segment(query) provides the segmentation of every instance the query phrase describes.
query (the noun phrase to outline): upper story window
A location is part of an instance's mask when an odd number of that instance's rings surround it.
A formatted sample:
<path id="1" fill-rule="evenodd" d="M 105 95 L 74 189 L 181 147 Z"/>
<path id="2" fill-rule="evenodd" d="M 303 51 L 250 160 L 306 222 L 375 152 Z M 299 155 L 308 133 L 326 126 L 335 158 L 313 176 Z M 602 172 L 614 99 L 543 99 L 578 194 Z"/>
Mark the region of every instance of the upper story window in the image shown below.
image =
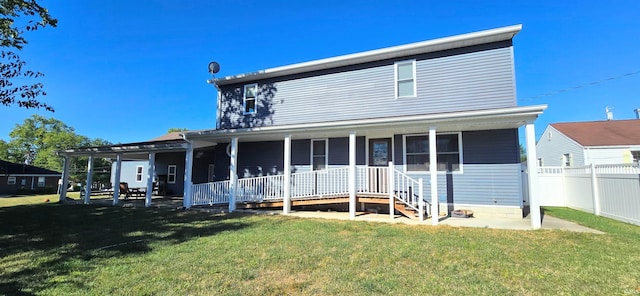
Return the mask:
<path id="1" fill-rule="evenodd" d="M 416 97 L 416 73 L 415 60 L 410 61 L 404 61 L 395 63 L 395 80 L 396 98 L 412 97 Z"/>
<path id="2" fill-rule="evenodd" d="M 321 170 L 326 168 L 328 163 L 327 164 L 328 158 L 328 142 L 325 138 L 320 140 L 311 140 L 311 156 L 312 170 Z"/>
<path id="3" fill-rule="evenodd" d="M 438 134 L 436 137 L 437 163 L 437 170 L 447 172 L 459 172 L 461 169 L 461 152 L 462 142 L 460 133 L 454 133 L 452 134 Z M 429 142 L 428 135 L 407 135 L 405 138 L 405 157 L 406 171 L 429 171 Z"/>
<path id="4" fill-rule="evenodd" d="M 252 84 L 248 85 L 245 85 L 244 87 L 243 106 L 244 114 L 252 114 L 256 113 L 256 108 L 257 88 L 257 84 Z"/>

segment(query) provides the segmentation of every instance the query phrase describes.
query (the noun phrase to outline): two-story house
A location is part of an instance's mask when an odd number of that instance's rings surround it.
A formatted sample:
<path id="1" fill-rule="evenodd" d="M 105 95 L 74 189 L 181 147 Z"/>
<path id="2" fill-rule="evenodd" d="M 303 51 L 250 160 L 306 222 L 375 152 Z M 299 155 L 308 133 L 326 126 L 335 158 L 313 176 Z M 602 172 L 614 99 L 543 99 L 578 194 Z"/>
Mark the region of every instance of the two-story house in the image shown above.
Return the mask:
<path id="1" fill-rule="evenodd" d="M 430 216 L 436 225 L 439 214 L 462 208 L 474 210 L 477 214 L 522 217 L 525 209 L 519 152 L 518 127 L 526 126 L 527 149 L 535 154 L 534 121 L 545 109 L 545 105 L 521 107 L 517 105 L 514 60 L 513 38 L 521 29 L 520 25 L 512 26 L 290 65 L 210 80 L 218 92 L 217 124 L 215 129 L 183 132 L 184 143 L 173 148 L 175 180 L 184 180 L 184 207 L 228 203 L 231 211 L 237 206 L 281 207 L 285 213 L 297 205 L 344 203 L 352 216 L 368 204 L 386 205 L 391 216 L 398 212 L 408 215 Z M 116 159 L 124 159 L 134 148 L 125 144 L 88 150 L 67 150 L 62 155 L 121 155 Z M 139 152 L 147 153 L 150 164 L 154 164 L 167 148 L 148 143 Z M 532 225 L 539 228 L 539 216 L 533 216 Z M 540 214 L 532 200 L 532 215 Z M 154 166 L 149 165 L 150 177 Z"/>

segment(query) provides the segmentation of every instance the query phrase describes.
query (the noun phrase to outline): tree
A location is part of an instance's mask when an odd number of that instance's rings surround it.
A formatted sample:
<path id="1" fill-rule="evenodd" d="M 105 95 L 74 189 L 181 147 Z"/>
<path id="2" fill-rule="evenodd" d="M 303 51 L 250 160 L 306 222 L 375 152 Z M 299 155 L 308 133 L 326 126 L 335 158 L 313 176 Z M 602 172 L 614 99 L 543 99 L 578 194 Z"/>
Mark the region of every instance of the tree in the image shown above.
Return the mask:
<path id="1" fill-rule="evenodd" d="M 9 142 L 0 141 L 0 151 L 6 150 L 6 154 L 0 153 L 0 158 L 15 163 L 25 163 L 58 171 L 62 171 L 62 159 L 55 154 L 56 151 L 73 148 L 95 146 L 105 146 L 111 143 L 101 139 L 90 139 L 84 136 L 76 134 L 73 128 L 54 118 L 46 118 L 38 115 L 34 115 L 24 120 L 23 124 L 17 125 L 10 133 L 11 138 Z M 87 166 L 87 157 L 73 157 L 70 163 L 70 175 L 72 180 L 81 181 L 86 178 Z M 95 173 L 94 178 L 95 182 L 109 183 L 111 164 L 109 160 L 101 159 L 94 159 Z"/>
<path id="2" fill-rule="evenodd" d="M 167 132 L 167 133 L 178 132 L 188 131 L 188 129 L 186 128 L 169 128 Z"/>
<path id="3" fill-rule="evenodd" d="M 22 35 L 27 31 L 34 31 L 48 26 L 57 27 L 57 20 L 51 17 L 47 9 L 41 6 L 34 0 L 1 0 L 0 5 L 0 46 L 4 49 L 0 50 L 0 102 L 6 106 L 17 105 L 24 108 L 43 108 L 53 113 L 53 107 L 38 101 L 38 97 L 47 95 L 39 81 L 32 84 L 20 82 L 41 77 L 45 74 L 24 69 L 27 63 L 20 59 L 19 55 L 9 49 L 20 50 L 29 42 Z"/>
<path id="4" fill-rule="evenodd" d="M 523 163 L 527 161 L 527 154 L 525 149 L 523 145 L 521 144 L 519 145 L 520 151 L 520 159 L 521 163 Z"/>

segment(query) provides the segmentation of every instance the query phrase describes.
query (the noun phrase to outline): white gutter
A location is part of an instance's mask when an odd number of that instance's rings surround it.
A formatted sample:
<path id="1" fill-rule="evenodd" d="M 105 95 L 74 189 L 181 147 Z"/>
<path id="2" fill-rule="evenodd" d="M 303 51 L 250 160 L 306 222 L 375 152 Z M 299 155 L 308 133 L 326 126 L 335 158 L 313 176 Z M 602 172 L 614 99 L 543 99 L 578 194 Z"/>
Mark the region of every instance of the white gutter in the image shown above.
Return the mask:
<path id="1" fill-rule="evenodd" d="M 470 33 L 448 37 L 374 50 L 328 58 L 284 66 L 231 76 L 209 80 L 208 82 L 218 85 L 225 85 L 259 79 L 269 78 L 273 77 L 327 69 L 389 59 L 432 52 L 502 41 L 512 39 L 522 28 L 522 24 L 510 26 Z"/>

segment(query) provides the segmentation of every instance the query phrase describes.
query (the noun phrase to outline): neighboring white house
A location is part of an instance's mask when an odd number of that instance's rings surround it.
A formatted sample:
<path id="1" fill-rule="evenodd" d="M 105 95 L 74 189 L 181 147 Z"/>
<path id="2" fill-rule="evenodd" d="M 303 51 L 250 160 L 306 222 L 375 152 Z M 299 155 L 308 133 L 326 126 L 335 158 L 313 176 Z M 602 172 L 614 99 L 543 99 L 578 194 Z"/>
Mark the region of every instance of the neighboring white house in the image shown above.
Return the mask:
<path id="1" fill-rule="evenodd" d="M 603 121 L 556 123 L 548 125 L 541 137 L 537 142 L 536 147 L 539 166 L 563 166 L 563 167 L 605 164 L 637 163 L 640 158 L 640 120 L 610 120 Z"/>

